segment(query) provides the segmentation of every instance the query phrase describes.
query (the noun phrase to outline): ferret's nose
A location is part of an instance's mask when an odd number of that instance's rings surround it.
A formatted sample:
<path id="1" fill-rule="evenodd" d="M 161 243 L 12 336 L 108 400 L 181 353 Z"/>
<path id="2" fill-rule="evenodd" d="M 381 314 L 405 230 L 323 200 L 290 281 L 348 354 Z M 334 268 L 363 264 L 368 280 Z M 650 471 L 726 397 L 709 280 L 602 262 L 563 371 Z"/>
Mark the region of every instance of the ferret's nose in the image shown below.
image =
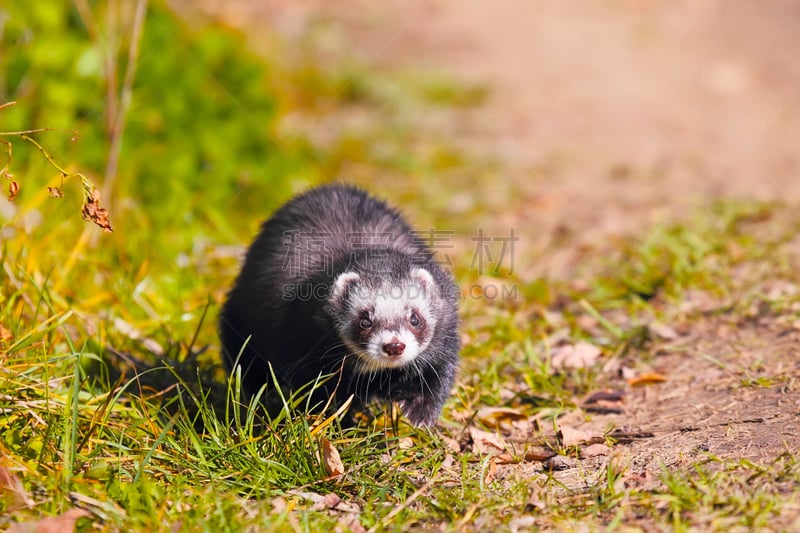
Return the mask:
<path id="1" fill-rule="evenodd" d="M 383 345 L 383 351 L 388 355 L 394 357 L 402 355 L 406 346 L 404 343 L 397 341 L 399 342 L 391 342 Z"/>

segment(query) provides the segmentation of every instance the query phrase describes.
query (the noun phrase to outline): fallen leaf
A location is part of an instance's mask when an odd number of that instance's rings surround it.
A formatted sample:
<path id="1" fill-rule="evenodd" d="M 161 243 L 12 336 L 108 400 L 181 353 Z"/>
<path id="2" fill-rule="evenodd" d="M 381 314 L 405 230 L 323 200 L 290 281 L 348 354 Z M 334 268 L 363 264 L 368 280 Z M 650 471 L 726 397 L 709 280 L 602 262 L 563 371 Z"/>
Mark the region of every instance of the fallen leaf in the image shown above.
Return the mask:
<path id="1" fill-rule="evenodd" d="M 20 480 L 14 473 L 4 466 L 0 466 L 0 498 L 6 503 L 8 507 L 19 507 L 23 506 L 32 507 L 34 503 L 30 496 L 25 490 Z"/>
<path id="2" fill-rule="evenodd" d="M 360 523 L 358 515 L 348 515 L 338 520 L 338 525 L 341 526 L 335 530 L 337 531 L 339 530 L 344 531 L 350 531 L 354 533 L 367 533 L 368 530 Z"/>
<path id="3" fill-rule="evenodd" d="M 589 432 L 565 426 L 561 426 L 556 436 L 560 443 L 565 447 L 569 447 L 584 443 L 591 442 L 594 437 L 596 436 Z"/>
<path id="4" fill-rule="evenodd" d="M 520 463 L 520 459 L 514 456 L 509 453 L 500 453 L 502 454 L 492 456 L 492 462 L 495 464 L 499 464 L 503 465 L 510 464 L 516 464 Z"/>
<path id="5" fill-rule="evenodd" d="M 513 421 L 527 420 L 527 416 L 515 409 L 499 407 L 483 407 L 477 413 L 477 419 L 487 426 L 497 428 L 501 426 L 510 427 Z"/>
<path id="6" fill-rule="evenodd" d="M 330 493 L 325 495 L 323 502 L 326 508 L 334 508 L 342 502 L 341 497 L 334 493 Z"/>
<path id="7" fill-rule="evenodd" d="M 478 429 L 474 427 L 470 427 L 469 430 L 473 443 L 473 452 L 479 454 L 493 454 L 495 455 L 504 452 L 506 449 L 506 445 L 504 439 L 499 435 Z"/>
<path id="8" fill-rule="evenodd" d="M 556 455 L 555 452 L 548 448 L 541 447 L 537 447 L 526 450 L 524 457 L 524 461 L 544 461 Z"/>
<path id="9" fill-rule="evenodd" d="M 634 386 L 639 386 L 657 383 L 661 383 L 667 381 L 667 377 L 661 374 L 655 373 L 645 373 L 633 378 L 628 380 L 629 385 Z"/>
<path id="10" fill-rule="evenodd" d="M 592 393 L 584 400 L 584 404 L 590 404 L 597 403 L 601 401 L 617 402 L 624 403 L 625 392 L 621 390 L 603 389 Z"/>
<path id="11" fill-rule="evenodd" d="M 318 511 L 328 509 L 333 509 L 342 502 L 341 497 L 334 493 L 328 493 L 320 500 L 314 503 L 310 509 L 310 510 L 314 511 Z"/>
<path id="12" fill-rule="evenodd" d="M 340 500 L 338 504 L 335 506 L 335 510 L 343 513 L 358 514 L 362 511 L 359 505 L 350 501 Z"/>
<path id="13" fill-rule="evenodd" d="M 92 516 L 89 512 L 85 510 L 76 508 L 67 511 L 57 516 L 44 518 L 40 520 L 28 522 L 23 522 L 12 525 L 8 530 L 9 533 L 63 533 L 69 531 L 74 531 L 77 520 L 81 518 Z"/>
<path id="14" fill-rule="evenodd" d="M 322 451 L 323 466 L 330 477 L 337 477 L 344 474 L 344 466 L 342 462 L 338 451 L 327 438 L 320 439 L 320 444 Z"/>
<path id="15" fill-rule="evenodd" d="M 611 450 L 608 446 L 604 444 L 596 443 L 585 447 L 580 450 L 580 454 L 581 458 L 588 458 L 600 456 L 605 456 L 610 454 Z"/>
<path id="16" fill-rule="evenodd" d="M 603 413 L 622 413 L 625 395 L 625 392 L 621 390 L 615 390 L 608 389 L 593 392 L 585 399 L 581 406 L 586 412 Z"/>
<path id="17" fill-rule="evenodd" d="M 601 354 L 601 350 L 594 345 L 584 342 L 580 342 L 574 345 L 566 345 L 554 349 L 552 357 L 552 368 L 557 369 L 566 368 L 570 369 L 585 368 L 593 366 Z"/>

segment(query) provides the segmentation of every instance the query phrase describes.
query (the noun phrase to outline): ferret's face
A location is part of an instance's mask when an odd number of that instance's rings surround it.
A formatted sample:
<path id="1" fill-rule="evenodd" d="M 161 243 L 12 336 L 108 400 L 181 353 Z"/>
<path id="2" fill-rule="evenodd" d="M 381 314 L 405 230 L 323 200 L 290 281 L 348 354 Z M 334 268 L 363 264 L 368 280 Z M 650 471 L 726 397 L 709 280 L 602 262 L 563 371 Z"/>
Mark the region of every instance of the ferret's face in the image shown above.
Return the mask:
<path id="1" fill-rule="evenodd" d="M 420 268 L 412 270 L 410 277 L 399 282 L 387 281 L 376 287 L 363 283 L 359 274 L 351 272 L 342 274 L 337 280 L 331 296 L 332 301 L 339 311 L 337 326 L 339 336 L 357 358 L 356 370 L 362 373 L 369 373 L 385 369 L 398 368 L 412 363 L 430 344 L 436 325 L 435 303 L 438 299 L 438 290 L 429 272 Z"/>

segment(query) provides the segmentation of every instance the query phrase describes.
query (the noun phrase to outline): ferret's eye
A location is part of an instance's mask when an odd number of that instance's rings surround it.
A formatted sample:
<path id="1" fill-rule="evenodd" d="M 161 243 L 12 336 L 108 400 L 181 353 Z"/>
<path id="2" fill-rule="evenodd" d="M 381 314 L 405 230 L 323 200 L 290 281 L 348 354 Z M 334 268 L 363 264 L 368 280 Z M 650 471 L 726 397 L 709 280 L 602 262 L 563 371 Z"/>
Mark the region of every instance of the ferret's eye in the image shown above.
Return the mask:
<path id="1" fill-rule="evenodd" d="M 417 312 L 416 311 L 412 311 L 411 316 L 410 314 L 409 322 L 413 327 L 417 327 L 420 325 L 421 321 L 419 316 Z"/>
<path id="2" fill-rule="evenodd" d="M 362 316 L 359 322 L 359 326 L 363 329 L 368 329 L 372 327 L 373 323 L 371 319 L 367 316 Z"/>

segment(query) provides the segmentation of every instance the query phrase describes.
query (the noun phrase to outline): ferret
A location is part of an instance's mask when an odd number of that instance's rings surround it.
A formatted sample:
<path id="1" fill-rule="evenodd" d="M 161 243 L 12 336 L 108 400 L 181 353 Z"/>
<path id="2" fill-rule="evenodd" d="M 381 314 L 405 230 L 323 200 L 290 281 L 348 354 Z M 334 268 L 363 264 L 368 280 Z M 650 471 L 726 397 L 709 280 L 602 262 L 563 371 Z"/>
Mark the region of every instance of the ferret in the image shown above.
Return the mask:
<path id="1" fill-rule="evenodd" d="M 432 252 L 393 207 L 357 188 L 343 185 L 326 185 L 301 193 L 282 206 L 265 222 L 247 252 L 239 274 L 222 307 L 219 324 L 223 355 L 228 371 L 241 367 L 243 393 L 251 397 L 266 383 L 273 384 L 269 365 L 282 388 L 297 392 L 325 375 L 332 375 L 313 391 L 311 404 L 341 406 L 350 397 L 354 398 L 344 421 L 353 424 L 352 413 L 371 399 L 397 403 L 410 423 L 417 427 L 435 424 L 452 387 L 458 364 L 459 342 L 457 308 L 460 293 L 450 273 L 437 263 Z"/>

